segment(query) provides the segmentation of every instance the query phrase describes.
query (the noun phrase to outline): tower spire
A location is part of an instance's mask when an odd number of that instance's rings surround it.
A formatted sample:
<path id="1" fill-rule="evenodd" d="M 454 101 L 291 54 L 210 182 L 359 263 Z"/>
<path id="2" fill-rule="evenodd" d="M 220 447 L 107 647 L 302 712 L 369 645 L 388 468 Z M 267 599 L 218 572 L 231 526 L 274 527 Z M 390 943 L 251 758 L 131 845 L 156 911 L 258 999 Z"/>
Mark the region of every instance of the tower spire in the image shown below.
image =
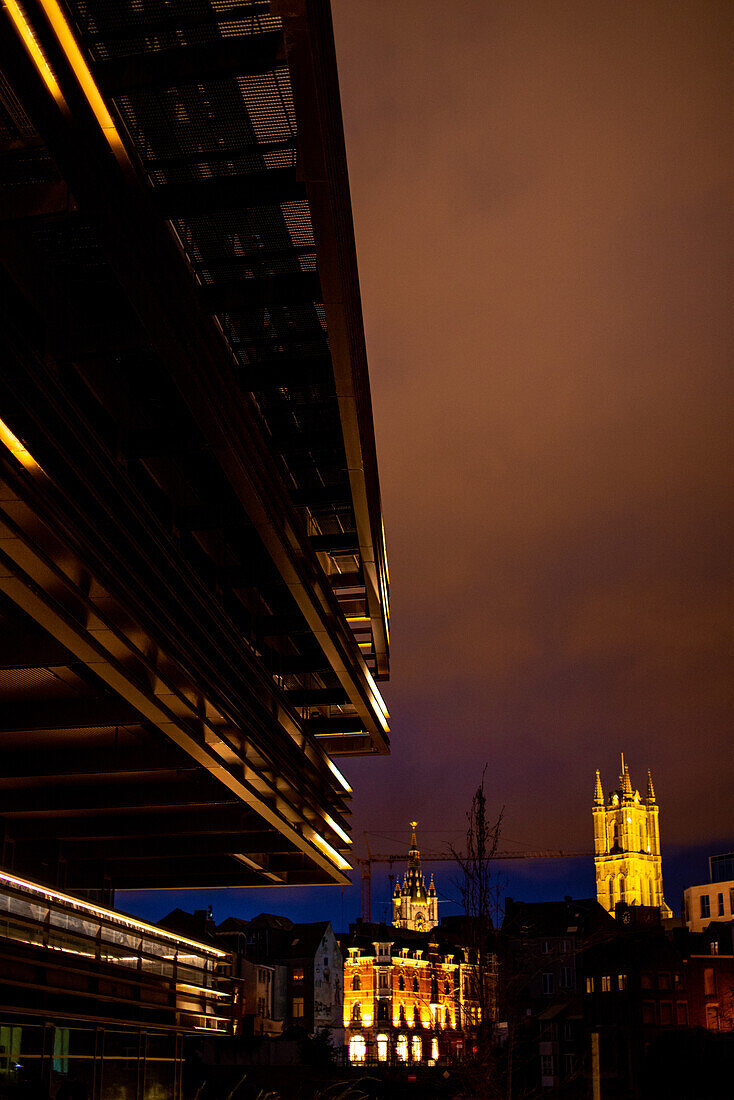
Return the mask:
<path id="1" fill-rule="evenodd" d="M 628 767 L 624 766 L 622 778 L 622 795 L 628 797 L 632 797 L 633 792 L 632 791 L 631 781 Z"/>
<path id="2" fill-rule="evenodd" d="M 604 799 L 599 768 L 596 771 L 596 777 L 594 795 L 594 803 L 598 805 L 603 805 Z"/>
<path id="3" fill-rule="evenodd" d="M 648 768 L 647 794 L 646 799 L 648 803 L 655 803 L 655 795 L 653 783 L 651 775 L 651 771 Z"/>

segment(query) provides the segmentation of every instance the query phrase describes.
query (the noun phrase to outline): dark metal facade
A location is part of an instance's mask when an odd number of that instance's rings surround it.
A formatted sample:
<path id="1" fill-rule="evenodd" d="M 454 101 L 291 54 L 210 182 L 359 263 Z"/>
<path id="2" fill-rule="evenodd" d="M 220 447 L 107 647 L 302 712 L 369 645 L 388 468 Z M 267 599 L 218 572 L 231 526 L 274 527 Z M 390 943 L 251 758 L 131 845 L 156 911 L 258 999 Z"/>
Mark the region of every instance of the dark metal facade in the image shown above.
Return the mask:
<path id="1" fill-rule="evenodd" d="M 349 789 L 331 756 L 388 751 L 387 714 L 376 683 L 388 673 L 388 577 L 333 40 L 328 4 L 305 1 L 237 4 L 227 0 L 32 0 L 3 8 L 0 62 L 0 357 L 0 817 L 4 824 L 4 864 L 80 887 L 346 882 Z"/>

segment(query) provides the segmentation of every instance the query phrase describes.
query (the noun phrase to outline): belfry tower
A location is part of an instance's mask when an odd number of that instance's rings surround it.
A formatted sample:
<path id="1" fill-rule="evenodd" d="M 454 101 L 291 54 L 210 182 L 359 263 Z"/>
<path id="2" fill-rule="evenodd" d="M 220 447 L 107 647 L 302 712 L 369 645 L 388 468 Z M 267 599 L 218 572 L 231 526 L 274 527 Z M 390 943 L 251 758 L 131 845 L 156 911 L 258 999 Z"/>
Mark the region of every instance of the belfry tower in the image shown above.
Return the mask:
<path id="1" fill-rule="evenodd" d="M 659 907 L 663 917 L 672 917 L 672 912 L 664 901 L 659 832 L 658 809 L 650 771 L 648 777 L 646 798 L 643 802 L 638 791 L 632 789 L 629 771 L 623 756 L 619 787 L 609 795 L 609 802 L 605 803 L 599 771 L 596 772 L 593 808 L 597 901 L 614 916 L 616 902 Z"/>
<path id="2" fill-rule="evenodd" d="M 418 931 L 428 931 L 438 924 L 438 902 L 436 890 L 432 879 L 427 891 L 420 863 L 420 855 L 417 844 L 416 831 L 417 822 L 410 822 L 413 832 L 407 872 L 403 880 L 402 886 L 396 882 L 393 898 L 393 926 Z"/>

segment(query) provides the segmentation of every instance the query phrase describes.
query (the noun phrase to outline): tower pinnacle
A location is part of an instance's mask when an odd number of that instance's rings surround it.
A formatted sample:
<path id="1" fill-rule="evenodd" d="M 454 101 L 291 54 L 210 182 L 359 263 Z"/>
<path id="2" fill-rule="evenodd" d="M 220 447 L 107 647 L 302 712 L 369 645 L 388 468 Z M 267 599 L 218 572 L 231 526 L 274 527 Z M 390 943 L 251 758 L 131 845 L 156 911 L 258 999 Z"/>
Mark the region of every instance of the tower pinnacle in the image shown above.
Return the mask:
<path id="1" fill-rule="evenodd" d="M 594 803 L 598 805 L 604 805 L 604 799 L 599 768 L 596 771 L 596 777 L 594 795 Z"/>
<path id="2" fill-rule="evenodd" d="M 655 803 L 655 795 L 653 783 L 650 770 L 648 770 L 647 794 L 646 799 L 648 803 Z"/>

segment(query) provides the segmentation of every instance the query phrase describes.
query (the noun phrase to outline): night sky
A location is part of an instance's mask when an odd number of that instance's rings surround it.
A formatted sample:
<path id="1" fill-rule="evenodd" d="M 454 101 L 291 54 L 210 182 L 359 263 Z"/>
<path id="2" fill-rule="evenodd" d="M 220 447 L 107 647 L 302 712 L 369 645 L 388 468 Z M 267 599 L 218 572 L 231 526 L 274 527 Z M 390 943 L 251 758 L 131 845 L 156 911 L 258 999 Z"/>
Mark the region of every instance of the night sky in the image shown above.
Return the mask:
<path id="1" fill-rule="evenodd" d="M 392 756 L 339 762 L 355 787 L 353 826 L 357 853 L 368 829 L 372 851 L 407 849 L 410 818 L 418 818 L 426 849 L 461 835 L 466 808 L 486 762 L 489 803 L 506 806 L 503 847 L 591 849 L 594 768 L 611 790 L 623 750 L 636 787 L 651 766 L 660 805 L 666 897 L 676 909 L 683 884 L 706 879 L 705 853 L 734 848 L 732 638 L 734 374 L 732 367 L 734 4 L 696 1 L 482 0 L 332 0 L 391 578 L 391 682 L 383 687 L 392 715 Z M 593 894 L 593 864 L 583 861 L 514 866 L 507 889 L 517 897 Z M 210 894 L 217 918 L 267 909 L 295 914 L 299 894 Z M 303 899 L 309 919 L 325 914 L 341 925 L 342 891 L 321 889 Z M 119 905 L 159 916 L 167 905 L 119 894 Z M 452 896 L 450 867 L 436 865 L 444 894 Z M 357 915 L 357 891 L 345 891 L 345 918 Z M 204 898 L 179 898 L 189 909 Z"/>

